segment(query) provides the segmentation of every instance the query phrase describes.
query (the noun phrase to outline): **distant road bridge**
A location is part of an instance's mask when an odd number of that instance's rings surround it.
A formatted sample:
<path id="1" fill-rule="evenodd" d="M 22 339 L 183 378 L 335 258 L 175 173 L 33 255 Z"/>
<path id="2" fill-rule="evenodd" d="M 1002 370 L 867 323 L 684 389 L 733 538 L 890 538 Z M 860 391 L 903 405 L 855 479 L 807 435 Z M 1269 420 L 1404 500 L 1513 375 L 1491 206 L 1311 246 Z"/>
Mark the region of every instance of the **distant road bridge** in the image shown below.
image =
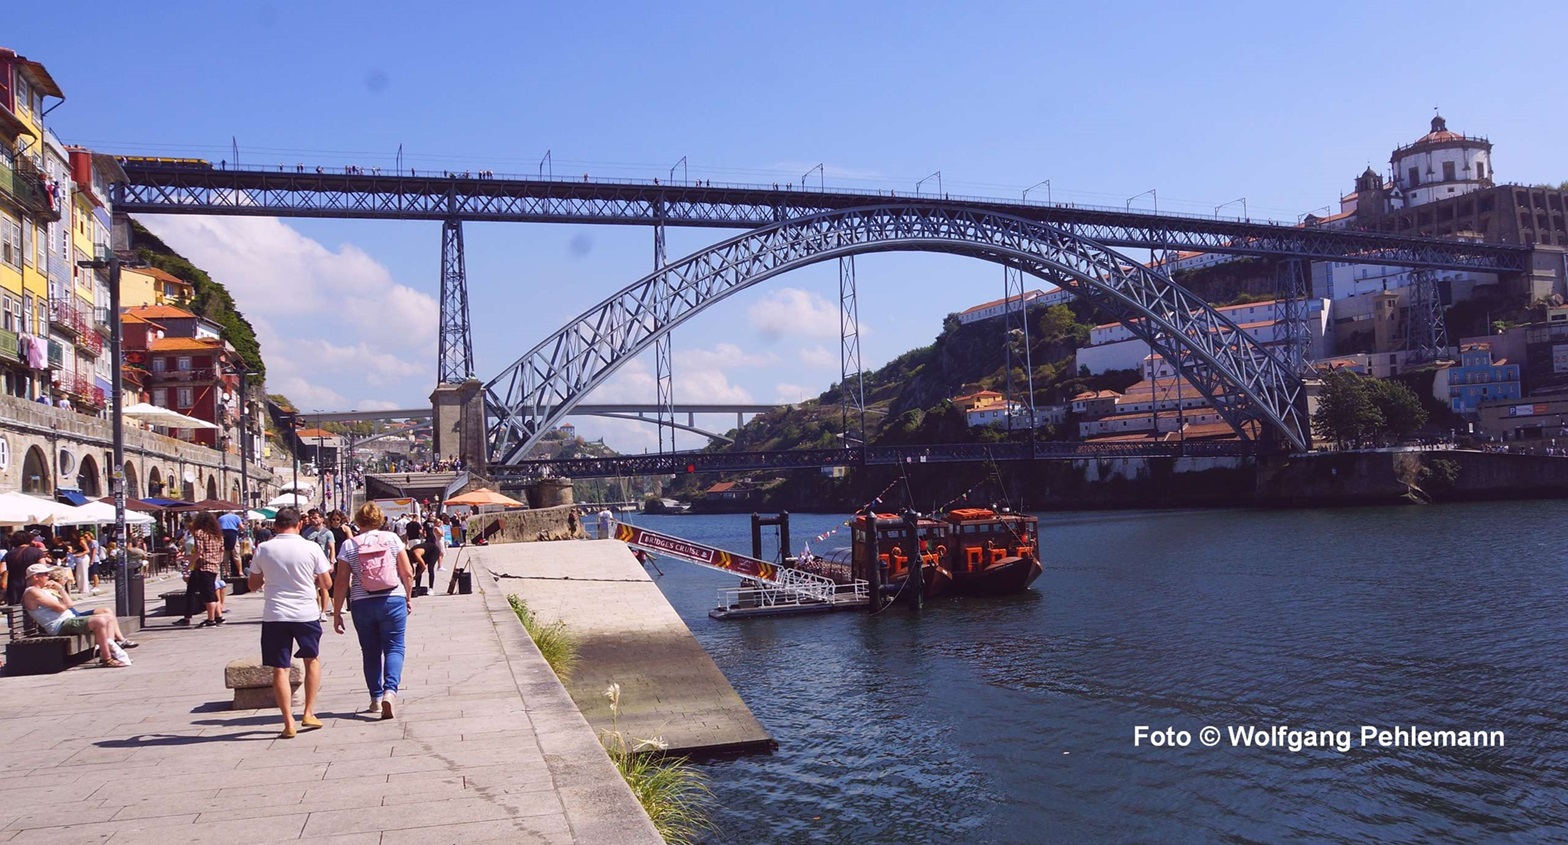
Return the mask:
<path id="1" fill-rule="evenodd" d="M 766 452 L 682 452 L 615 457 L 525 461 L 491 467 L 488 474 L 498 482 L 519 484 L 544 476 L 575 478 L 621 477 L 709 472 L 734 472 L 911 464 L 1036 460 L 1072 460 L 1180 457 L 1246 457 L 1258 454 L 1257 444 L 1243 441 L 1200 441 L 1183 443 L 1118 443 L 1106 444 L 1063 442 L 976 444 L 790 450 Z"/>
<path id="2" fill-rule="evenodd" d="M 458 384 L 474 377 L 461 222 L 492 221 L 645 225 L 654 230 L 654 272 L 589 309 L 483 385 L 487 441 L 492 463 L 523 466 L 527 452 L 624 363 L 650 349 L 654 351 L 660 425 L 673 423 L 668 335 L 679 324 L 734 293 L 796 268 L 827 260 L 839 261 L 844 383 L 860 374 L 852 260 L 858 254 L 911 250 L 961 255 L 999 264 L 1020 281 L 1032 275 L 1088 301 L 1180 371 L 1245 442 L 1266 438 L 1303 450 L 1310 443 L 1297 361 L 1282 360 L 1221 313 L 1171 280 L 1163 268 L 1146 266 L 1110 247 L 1252 255 L 1297 262 L 1285 308 L 1304 308 L 1301 262 L 1317 260 L 1518 274 L 1535 268 L 1532 248 L 1228 218 L 951 195 L 941 192 L 852 191 L 800 185 L 733 185 L 683 179 L 671 182 L 479 176 L 441 172 L 290 166 L 233 169 L 195 160 L 124 160 L 128 180 L 112 189 L 116 212 L 442 221 L 443 225 L 439 381 Z M 667 265 L 663 230 L 670 226 L 744 229 L 749 231 Z M 1284 322 L 1305 327 L 1303 311 Z"/>
<path id="3" fill-rule="evenodd" d="M 719 403 L 711 404 L 677 403 L 674 407 L 675 415 L 686 414 L 687 422 L 683 425 L 665 420 L 664 424 L 724 442 L 734 442 L 727 435 L 698 427 L 695 419 L 698 414 L 735 414 L 735 428 L 743 427 L 745 415 L 766 413 L 780 406 L 775 404 Z M 319 422 L 383 421 L 396 420 L 427 420 L 433 415 L 430 408 L 366 411 L 340 411 L 300 414 L 301 419 Z M 583 403 L 572 407 L 569 416 L 591 416 L 638 421 L 657 424 L 659 420 L 644 415 L 660 413 L 660 406 L 646 403 Z"/>

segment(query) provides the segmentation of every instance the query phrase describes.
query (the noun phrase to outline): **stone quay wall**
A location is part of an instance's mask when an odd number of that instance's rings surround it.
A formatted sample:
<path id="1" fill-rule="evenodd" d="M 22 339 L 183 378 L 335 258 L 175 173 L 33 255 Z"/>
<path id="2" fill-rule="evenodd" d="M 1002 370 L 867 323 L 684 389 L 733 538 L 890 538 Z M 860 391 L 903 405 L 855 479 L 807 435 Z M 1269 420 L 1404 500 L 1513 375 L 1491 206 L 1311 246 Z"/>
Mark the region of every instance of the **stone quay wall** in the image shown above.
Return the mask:
<path id="1" fill-rule="evenodd" d="M 0 396 L 0 490 L 52 494 L 60 488 L 79 489 L 90 497 L 109 496 L 113 430 L 110 421 L 10 396 Z M 127 497 L 140 499 L 149 495 L 149 481 L 163 482 L 163 495 L 195 501 L 211 496 L 238 501 L 241 485 L 241 471 L 238 456 L 133 427 L 128 423 L 125 433 Z M 263 501 L 277 495 L 280 480 L 271 471 L 253 463 L 248 468 L 250 489 L 262 492 Z M 169 496 L 171 486 L 177 486 L 180 496 Z"/>
<path id="2" fill-rule="evenodd" d="M 586 538 L 577 508 L 569 505 L 549 508 L 519 510 L 481 514 L 469 517 L 467 524 L 467 535 L 471 540 L 484 535 L 489 544 L 513 543 L 582 538 Z"/>

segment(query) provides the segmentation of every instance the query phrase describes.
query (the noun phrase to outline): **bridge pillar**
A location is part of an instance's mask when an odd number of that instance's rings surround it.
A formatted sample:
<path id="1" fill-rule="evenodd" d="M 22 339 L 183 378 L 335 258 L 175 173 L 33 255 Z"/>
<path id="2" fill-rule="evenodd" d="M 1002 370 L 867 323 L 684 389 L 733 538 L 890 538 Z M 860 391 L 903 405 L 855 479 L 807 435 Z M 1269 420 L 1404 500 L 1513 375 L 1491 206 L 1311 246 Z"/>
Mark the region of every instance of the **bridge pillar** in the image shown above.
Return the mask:
<path id="1" fill-rule="evenodd" d="M 483 472 L 487 462 L 485 405 L 483 397 L 483 383 L 476 379 L 471 378 L 454 384 L 439 384 L 431 395 L 433 451 L 437 460 L 455 456 L 461 459 L 466 468 Z"/>

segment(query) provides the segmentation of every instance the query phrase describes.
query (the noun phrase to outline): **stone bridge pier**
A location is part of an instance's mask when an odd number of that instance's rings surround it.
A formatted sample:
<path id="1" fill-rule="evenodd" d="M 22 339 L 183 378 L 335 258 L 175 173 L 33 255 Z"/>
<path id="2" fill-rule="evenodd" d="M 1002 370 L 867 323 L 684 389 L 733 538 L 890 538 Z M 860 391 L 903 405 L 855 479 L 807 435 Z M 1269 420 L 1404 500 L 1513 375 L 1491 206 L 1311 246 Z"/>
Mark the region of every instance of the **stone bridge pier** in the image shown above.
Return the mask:
<path id="1" fill-rule="evenodd" d="M 477 378 L 455 383 L 445 383 L 438 385 L 430 397 L 432 404 L 432 433 L 434 457 L 438 460 L 456 457 L 461 459 L 465 468 L 483 474 L 488 458 L 486 443 L 486 413 L 483 385 Z"/>

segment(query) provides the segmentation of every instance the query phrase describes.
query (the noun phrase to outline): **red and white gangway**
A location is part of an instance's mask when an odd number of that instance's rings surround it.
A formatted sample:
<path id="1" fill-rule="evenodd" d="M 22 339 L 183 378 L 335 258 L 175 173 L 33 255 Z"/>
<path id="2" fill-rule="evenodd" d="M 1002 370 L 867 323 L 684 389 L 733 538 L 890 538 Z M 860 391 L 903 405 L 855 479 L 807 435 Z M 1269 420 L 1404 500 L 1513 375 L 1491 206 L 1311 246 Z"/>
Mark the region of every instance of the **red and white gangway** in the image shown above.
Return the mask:
<path id="1" fill-rule="evenodd" d="M 758 583 L 754 586 L 721 589 L 719 596 L 719 606 L 710 614 L 720 618 L 768 613 L 801 612 L 809 610 L 828 610 L 868 603 L 866 583 L 861 581 L 848 585 L 841 585 L 828 578 L 743 555 L 701 543 L 618 521 L 615 525 L 614 537 L 635 548 L 672 557 L 714 570 L 740 576 Z"/>

